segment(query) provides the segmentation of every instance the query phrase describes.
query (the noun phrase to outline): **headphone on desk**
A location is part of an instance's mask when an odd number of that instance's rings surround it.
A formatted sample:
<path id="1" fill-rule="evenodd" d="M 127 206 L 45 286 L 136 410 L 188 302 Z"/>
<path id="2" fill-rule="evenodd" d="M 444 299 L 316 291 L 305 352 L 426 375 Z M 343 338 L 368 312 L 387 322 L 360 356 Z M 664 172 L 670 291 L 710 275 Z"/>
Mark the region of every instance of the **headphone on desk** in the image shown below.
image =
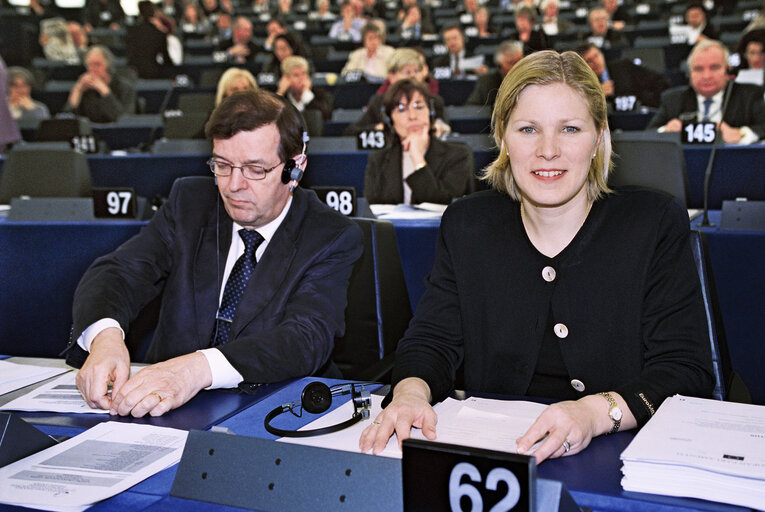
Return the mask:
<path id="1" fill-rule="evenodd" d="M 300 401 L 295 401 L 279 406 L 268 413 L 264 420 L 264 428 L 270 433 L 282 437 L 309 437 L 337 432 L 353 425 L 370 416 L 371 404 L 370 392 L 364 387 L 373 384 L 368 382 L 338 384 L 330 387 L 322 382 L 317 381 L 307 384 L 302 392 Z M 354 409 L 353 415 L 347 420 L 330 426 L 309 430 L 283 430 L 270 425 L 271 421 L 282 413 L 290 412 L 297 417 L 302 417 L 302 409 L 313 414 L 319 414 L 328 410 L 334 396 L 342 396 L 350 393 Z M 296 408 L 300 412 L 295 412 Z"/>

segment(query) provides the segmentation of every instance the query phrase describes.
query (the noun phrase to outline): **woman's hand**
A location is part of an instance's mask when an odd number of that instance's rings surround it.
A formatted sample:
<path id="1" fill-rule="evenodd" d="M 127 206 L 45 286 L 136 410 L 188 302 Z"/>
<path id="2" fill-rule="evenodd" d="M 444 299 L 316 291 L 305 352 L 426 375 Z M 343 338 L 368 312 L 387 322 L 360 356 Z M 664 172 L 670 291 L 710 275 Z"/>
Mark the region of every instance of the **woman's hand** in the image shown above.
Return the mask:
<path id="1" fill-rule="evenodd" d="M 518 454 L 526 454 L 536 442 L 543 440 L 533 454 L 538 464 L 548 458 L 556 458 L 575 454 L 585 449 L 594 437 L 610 432 L 613 423 L 608 415 L 609 407 L 608 401 L 602 395 L 589 395 L 578 400 L 561 402 L 551 405 L 539 416 L 526 433 L 516 441 Z M 637 425 L 634 417 L 624 401 L 618 393 L 610 392 L 623 412 L 620 430 L 633 428 Z"/>
<path id="2" fill-rule="evenodd" d="M 371 449 L 374 454 L 380 453 L 385 447 L 390 437 L 395 430 L 400 446 L 403 440 L 410 437 L 410 431 L 412 427 L 421 428 L 425 437 L 432 440 L 436 438 L 436 430 L 437 416 L 430 404 L 430 391 L 428 385 L 422 380 L 414 377 L 405 379 L 398 383 L 393 392 L 393 400 L 362 433 L 359 442 L 360 450 L 365 453 Z"/>

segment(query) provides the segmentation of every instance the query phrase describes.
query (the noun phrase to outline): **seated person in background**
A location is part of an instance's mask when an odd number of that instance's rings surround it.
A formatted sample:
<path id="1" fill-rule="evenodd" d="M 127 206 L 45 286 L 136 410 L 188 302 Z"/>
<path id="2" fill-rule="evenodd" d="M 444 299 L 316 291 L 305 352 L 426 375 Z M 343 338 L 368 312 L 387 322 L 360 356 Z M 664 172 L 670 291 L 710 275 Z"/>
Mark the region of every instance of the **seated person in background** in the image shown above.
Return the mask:
<path id="1" fill-rule="evenodd" d="M 333 98 L 325 89 L 312 87 L 312 83 L 309 71 L 309 62 L 302 56 L 290 56 L 281 63 L 282 75 L 278 85 L 277 94 L 286 98 L 302 113 L 307 110 L 316 110 L 320 111 L 325 121 L 331 119 L 333 104 Z"/>
<path id="2" fill-rule="evenodd" d="M 536 26 L 537 14 L 535 9 L 524 5 L 516 9 L 515 14 L 515 24 L 517 32 L 516 38 L 524 45 L 524 54 L 528 54 L 548 48 L 547 39 L 543 31 Z"/>
<path id="3" fill-rule="evenodd" d="M 688 66 L 690 74 L 690 85 L 673 88 L 663 93 L 659 110 L 650 122 L 647 129 L 657 129 L 661 132 L 678 132 L 682 130 L 683 118 L 687 121 L 710 121 L 718 124 L 724 142 L 731 144 L 751 144 L 765 137 L 765 103 L 763 99 L 763 88 L 754 85 L 733 83 L 730 88 L 730 98 L 723 119 L 722 109 L 726 87 L 729 80 L 727 64 L 729 55 L 728 48 L 716 40 L 703 40 L 695 46 L 688 57 Z"/>
<path id="4" fill-rule="evenodd" d="M 466 101 L 466 105 L 489 105 L 493 108 L 497 93 L 504 77 L 523 56 L 523 44 L 517 41 L 504 41 L 495 48 L 494 60 L 497 68 L 481 75 L 478 79 L 474 88 L 470 95 Z"/>
<path id="5" fill-rule="evenodd" d="M 574 26 L 572 22 L 566 19 L 559 17 L 559 4 L 558 0 L 543 0 L 540 4 L 543 17 L 540 26 L 546 36 L 551 36 L 564 35 L 573 31 Z"/>
<path id="6" fill-rule="evenodd" d="M 384 22 L 370 21 L 362 28 L 361 32 L 363 43 L 363 47 L 355 50 L 350 53 L 347 62 L 340 73 L 344 76 L 351 71 L 361 71 L 364 77 L 371 81 L 383 81 L 387 75 L 387 63 L 394 51 L 393 47 L 384 44 L 385 38 Z"/>
<path id="7" fill-rule="evenodd" d="M 496 145 L 501 148 L 497 159 L 487 168 L 487 180 L 493 190 L 475 193 L 452 204 L 443 215 L 433 268 L 427 279 L 426 290 L 406 333 L 398 346 L 392 380 L 392 400 L 359 439 L 361 451 L 381 452 L 395 429 L 399 442 L 409 437 L 411 425 L 422 429 L 427 438 L 436 439 L 436 414 L 430 405 L 444 399 L 453 388 L 458 367 L 464 368 L 464 389 L 473 392 L 546 397 L 563 401 L 550 405 L 517 441 L 517 453 L 525 454 L 539 441 L 535 460 L 573 455 L 585 449 L 595 436 L 643 426 L 666 398 L 675 394 L 710 397 L 714 383 L 704 307 L 690 245 L 687 212 L 670 196 L 647 191 L 611 192 L 606 185 L 611 165 L 611 148 L 605 97 L 596 76 L 575 52 L 542 51 L 523 58 L 506 77 L 498 95 L 492 122 Z"/>
<path id="8" fill-rule="evenodd" d="M 430 74 L 430 70 L 422 47 L 416 46 L 418 47 L 411 48 L 419 54 L 421 68 L 412 75 L 416 80 L 424 83 L 432 96 L 438 96 L 439 92 L 439 82 Z M 391 80 L 389 75 L 375 93 L 382 96 L 391 85 Z M 392 63 L 389 59 L 388 64 Z"/>
<path id="9" fill-rule="evenodd" d="M 138 23 L 127 30 L 126 38 L 127 60 L 128 65 L 135 69 L 139 78 L 150 79 L 162 78 L 169 75 L 169 68 L 174 64 L 168 52 L 168 40 L 164 23 L 158 16 L 164 17 L 151 1 L 143 0 L 138 3 L 140 18 Z"/>
<path id="10" fill-rule="evenodd" d="M 615 30 L 623 30 L 626 25 L 632 25 L 632 18 L 627 11 L 626 7 L 619 4 L 619 0 L 601 0 L 602 7 L 608 12 L 610 26 Z"/>
<path id="11" fill-rule="evenodd" d="M 598 77 L 609 104 L 609 108 L 619 110 L 633 110 L 642 105 L 655 108 L 659 106 L 662 92 L 668 88 L 670 84 L 666 76 L 655 72 L 643 66 L 638 66 L 628 59 L 622 59 L 606 62 L 603 54 L 593 43 L 586 43 L 576 48 L 576 52 L 583 58 Z M 614 106 L 615 98 L 631 97 L 635 99 L 631 108 L 623 108 L 619 105 Z"/>
<path id="12" fill-rule="evenodd" d="M 308 12 L 308 19 L 313 20 L 332 21 L 337 19 L 337 15 L 330 11 L 330 4 L 329 0 L 317 0 L 316 5 L 316 10 Z"/>
<path id="13" fill-rule="evenodd" d="M 425 202 L 448 204 L 453 198 L 463 196 L 474 171 L 474 159 L 470 147 L 462 143 L 443 142 L 431 136 L 430 95 L 423 83 L 408 79 L 394 83 L 384 96 L 384 108 L 392 126 L 393 144 L 388 148 L 371 152 L 365 172 L 364 195 L 371 204 L 415 204 Z"/>
<path id="14" fill-rule="evenodd" d="M 74 42 L 66 21 L 62 18 L 58 18 L 43 19 L 40 24 L 40 31 L 39 42 L 46 60 L 52 61 L 65 62 L 69 64 L 79 64 L 82 59 Z"/>
<path id="15" fill-rule="evenodd" d="M 765 73 L 765 29 L 758 29 L 745 33 L 741 38 L 737 47 L 737 52 L 740 58 L 740 64 L 737 70 L 759 70 L 760 80 L 759 84 L 763 84 L 763 73 Z"/>
<path id="16" fill-rule="evenodd" d="M 269 21 L 266 26 L 266 39 L 264 43 L 264 49 L 268 51 L 272 51 L 275 38 L 280 35 L 288 33 L 284 20 L 278 18 L 274 18 Z"/>
<path id="17" fill-rule="evenodd" d="M 691 0 L 686 6 L 684 16 L 686 22 L 689 28 L 689 35 L 687 43 L 693 45 L 706 39 L 718 40 L 720 36 L 719 31 L 712 25 L 708 23 L 708 17 L 706 9 L 702 1 L 698 0 Z"/>
<path id="18" fill-rule="evenodd" d="M 179 22 L 180 28 L 182 33 L 188 36 L 205 36 L 209 35 L 212 29 L 212 23 L 205 17 L 201 8 L 198 4 L 192 2 L 185 4 L 183 10 L 183 14 Z"/>
<path id="19" fill-rule="evenodd" d="M 80 61 L 84 61 L 84 56 L 89 47 L 88 35 L 83 26 L 76 21 L 71 20 L 67 22 L 67 28 L 71 36 L 73 44 L 75 48 Z"/>
<path id="20" fill-rule="evenodd" d="M 281 77 L 282 72 L 281 67 L 282 62 L 287 58 L 294 55 L 303 57 L 308 59 L 307 53 L 303 45 L 296 35 L 288 32 L 283 34 L 277 35 L 274 40 L 271 58 L 263 67 L 263 72 L 272 74 L 275 78 L 277 82 Z"/>
<path id="21" fill-rule="evenodd" d="M 297 187 L 297 179 L 284 166 L 294 164 L 304 170 L 306 162 L 302 120 L 296 110 L 271 92 L 260 90 L 235 93 L 215 109 L 205 128 L 214 148 L 210 166 L 216 178 L 194 177 L 177 179 L 166 203 L 141 232 L 110 254 L 96 260 L 81 279 L 74 296 L 72 335 L 66 361 L 81 368 L 75 382 L 89 406 L 108 409 L 112 415 L 157 416 L 182 405 L 205 388 L 237 388 L 252 390 L 261 384 L 310 375 L 340 376 L 330 359 L 335 337 L 343 335 L 347 287 L 354 262 L 362 254 L 361 233 L 354 223 L 321 203 L 313 193 Z M 162 309 L 145 362 L 156 363 L 129 377 L 130 356 L 123 335 L 142 307 L 161 294 Z"/>
<path id="22" fill-rule="evenodd" d="M 409 48 L 400 48 L 395 50 L 388 63 L 388 76 L 391 86 L 400 80 L 408 78 L 418 79 L 418 74 L 422 72 L 424 60 L 419 52 Z M 356 135 L 362 131 L 375 130 L 385 130 L 389 128 L 385 126 L 383 95 L 375 94 L 369 99 L 362 117 L 345 129 L 344 135 Z M 437 138 L 444 133 L 452 132 L 445 116 L 444 100 L 439 96 L 431 95 L 434 103 L 435 119 L 432 125 Z"/>
<path id="23" fill-rule="evenodd" d="M 442 29 L 442 39 L 448 51 L 444 54 L 436 56 L 432 59 L 432 68 L 449 68 L 452 77 L 461 77 L 467 74 L 481 74 L 486 72 L 488 68 L 474 55 L 472 51 L 466 49 L 464 33 L 459 25 L 448 25 Z"/>
<path id="24" fill-rule="evenodd" d="M 368 19 L 385 19 L 387 16 L 387 12 L 384 0 L 362 0 L 362 16 Z"/>
<path id="25" fill-rule="evenodd" d="M 255 78 L 248 70 L 239 68 L 228 68 L 221 76 L 217 84 L 216 99 L 215 103 L 216 107 L 225 99 L 233 93 L 249 90 L 256 90 L 259 88 Z"/>
<path id="26" fill-rule="evenodd" d="M 474 26 L 477 31 L 476 37 L 483 39 L 493 37 L 497 35 L 497 28 L 491 24 L 489 8 L 482 6 L 476 9 L 473 19 L 474 21 Z"/>
<path id="27" fill-rule="evenodd" d="M 341 7 L 341 19 L 333 23 L 330 29 L 328 36 L 331 38 L 343 41 L 349 41 L 360 42 L 362 39 L 361 30 L 365 24 L 365 19 L 357 17 L 355 7 L 349 1 L 345 1 Z"/>
<path id="28" fill-rule="evenodd" d="M 32 122 L 50 118 L 50 111 L 46 105 L 31 98 L 31 91 L 34 80 L 32 73 L 21 67 L 12 67 L 7 70 L 8 104 L 12 117 L 18 123 Z"/>
<path id="29" fill-rule="evenodd" d="M 628 40 L 625 39 L 621 32 L 615 30 L 608 25 L 609 21 L 608 12 L 602 8 L 594 8 L 590 10 L 588 19 L 590 28 L 589 32 L 585 33 L 583 39 L 588 42 L 603 50 L 607 50 L 628 46 Z"/>
<path id="30" fill-rule="evenodd" d="M 234 21 L 232 28 L 232 37 L 228 40 L 222 40 L 219 44 L 219 48 L 225 51 L 230 62 L 241 64 L 253 62 L 256 55 L 262 50 L 253 40 L 253 29 L 252 22 L 247 18 L 243 16 L 239 16 Z"/>
<path id="31" fill-rule="evenodd" d="M 0 101 L 0 154 L 4 153 L 9 145 L 10 145 L 22 139 L 17 125 L 14 121 L 9 108 L 7 101 Z M 5 89 L 7 85 L 7 72 L 4 60 L 0 54 L 0 99 L 6 98 L 7 94 Z"/>
<path id="32" fill-rule="evenodd" d="M 72 89 L 63 110 L 80 116 L 84 116 L 96 123 L 104 123 L 115 122 L 122 114 L 135 112 L 136 92 L 131 82 L 114 73 L 115 59 L 110 50 L 104 46 L 96 45 L 88 50 L 85 57 L 86 72 L 79 77 Z"/>
<path id="33" fill-rule="evenodd" d="M 89 32 L 95 28 L 108 28 L 112 30 L 118 30 L 125 21 L 125 14 L 121 4 L 120 0 L 87 0 L 82 15 L 82 22 L 85 30 Z"/>
<path id="34" fill-rule="evenodd" d="M 226 12 L 222 12 L 218 16 L 215 23 L 208 36 L 208 39 L 217 45 L 222 41 L 232 39 L 233 35 L 233 23 L 232 16 Z"/>
<path id="35" fill-rule="evenodd" d="M 409 40 L 411 39 L 418 40 L 424 35 L 435 34 L 435 28 L 428 21 L 423 19 L 422 10 L 420 6 L 415 4 L 409 6 L 406 10 L 406 14 L 400 22 L 398 32 L 402 39 Z"/>

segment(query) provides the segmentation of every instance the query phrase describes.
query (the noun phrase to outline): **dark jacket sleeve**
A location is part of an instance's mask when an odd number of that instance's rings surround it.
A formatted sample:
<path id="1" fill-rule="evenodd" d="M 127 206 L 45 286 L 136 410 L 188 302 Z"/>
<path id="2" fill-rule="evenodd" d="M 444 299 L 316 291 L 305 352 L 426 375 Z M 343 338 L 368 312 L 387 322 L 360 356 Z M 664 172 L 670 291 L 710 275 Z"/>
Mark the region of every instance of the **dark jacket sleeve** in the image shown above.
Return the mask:
<path id="1" fill-rule="evenodd" d="M 662 92 L 659 109 L 649 123 L 646 129 L 649 130 L 654 130 L 663 126 L 668 122 L 678 116 L 681 108 L 680 101 L 681 94 L 677 88 Z"/>
<path id="2" fill-rule="evenodd" d="M 412 190 L 412 203 L 418 203 L 427 202 L 447 204 L 454 198 L 462 196 L 465 192 L 468 181 L 474 173 L 474 160 L 471 149 L 466 144 L 457 142 L 451 143 L 442 143 L 434 139 L 425 157 L 427 165 L 407 177 L 406 182 Z"/>

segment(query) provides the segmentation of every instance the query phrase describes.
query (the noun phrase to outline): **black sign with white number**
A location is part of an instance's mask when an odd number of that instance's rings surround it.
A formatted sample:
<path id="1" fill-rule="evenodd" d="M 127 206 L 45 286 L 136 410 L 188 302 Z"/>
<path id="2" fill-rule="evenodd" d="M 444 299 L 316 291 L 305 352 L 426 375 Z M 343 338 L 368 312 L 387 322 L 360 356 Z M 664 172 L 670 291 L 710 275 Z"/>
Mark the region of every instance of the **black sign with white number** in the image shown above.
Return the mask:
<path id="1" fill-rule="evenodd" d="M 343 187 L 339 186 L 329 187 L 318 187 L 312 187 L 320 200 L 343 215 L 352 217 L 357 215 L 357 204 L 356 189 L 353 187 Z"/>
<path id="2" fill-rule="evenodd" d="M 489 512 L 514 511 L 535 512 L 536 474 L 536 465 L 533 457 L 440 443 L 408 439 L 403 442 L 403 478 L 404 510 L 408 512 L 438 510 Z"/>
<path id="3" fill-rule="evenodd" d="M 682 142 L 686 144 L 710 144 L 714 143 L 716 136 L 716 127 L 715 123 L 709 122 L 703 123 L 691 122 L 683 125 L 682 136 Z"/>
<path id="4" fill-rule="evenodd" d="M 617 112 L 629 112 L 635 110 L 637 106 L 637 99 L 633 94 L 628 96 L 618 96 L 614 98 L 614 107 Z"/>
<path id="5" fill-rule="evenodd" d="M 94 216 L 98 218 L 136 218 L 137 201 L 134 188 L 93 188 L 93 195 Z"/>
<path id="6" fill-rule="evenodd" d="M 361 131 L 357 136 L 357 150 L 383 149 L 386 145 L 387 141 L 385 131 L 380 130 Z"/>
<path id="7" fill-rule="evenodd" d="M 98 153 L 99 149 L 98 146 L 98 142 L 94 134 L 89 134 L 87 135 L 78 135 L 73 137 L 70 141 L 71 146 L 77 151 L 84 153 L 91 154 Z"/>
<path id="8" fill-rule="evenodd" d="M 351 83 L 360 82 L 363 77 L 363 72 L 360 70 L 351 70 L 344 75 L 344 79 L 346 83 Z"/>

